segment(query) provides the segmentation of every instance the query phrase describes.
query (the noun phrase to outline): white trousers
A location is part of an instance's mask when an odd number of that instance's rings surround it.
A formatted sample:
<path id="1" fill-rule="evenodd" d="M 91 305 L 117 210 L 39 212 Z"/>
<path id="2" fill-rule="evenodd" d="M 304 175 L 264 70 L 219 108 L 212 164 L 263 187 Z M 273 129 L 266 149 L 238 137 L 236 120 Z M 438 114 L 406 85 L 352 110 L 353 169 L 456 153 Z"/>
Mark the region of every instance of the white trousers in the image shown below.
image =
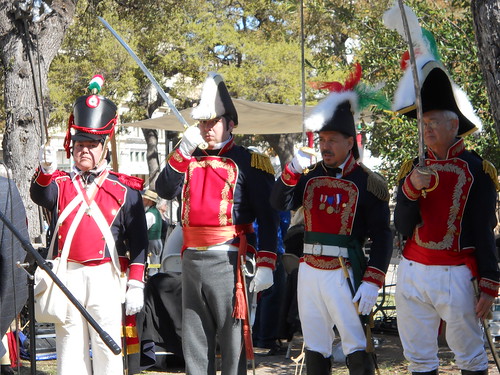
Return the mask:
<path id="1" fill-rule="evenodd" d="M 107 347 L 98 334 L 87 322 L 73 304 L 68 300 L 69 306 L 65 323 L 55 325 L 56 331 L 57 375 L 118 375 L 123 374 L 122 354 L 116 355 Z M 121 327 L 122 321 L 121 292 L 119 280 L 111 262 L 97 266 L 86 266 L 68 261 L 67 287 L 77 299 L 103 329 L 121 348 Z M 92 352 L 92 361 L 90 355 L 90 348 Z"/>
<path id="2" fill-rule="evenodd" d="M 332 345 L 335 338 L 333 327 L 337 326 L 341 339 L 343 353 L 347 355 L 366 348 L 366 337 L 352 300 L 352 295 L 342 269 L 334 270 L 324 270 L 316 269 L 303 262 L 299 265 L 298 280 L 298 289 L 297 293 L 299 313 L 305 345 L 308 350 L 319 352 L 326 358 L 332 356 Z M 352 281 L 352 273 L 349 268 Z"/>
<path id="3" fill-rule="evenodd" d="M 446 340 L 455 357 L 457 366 L 462 370 L 479 371 L 488 368 L 488 359 L 484 347 L 483 334 L 475 313 L 475 306 L 476 302 L 473 285 L 471 281 L 472 275 L 469 269 L 465 266 L 428 266 L 402 258 L 398 268 L 396 292 L 396 304 L 398 331 L 402 342 L 405 358 L 410 362 L 408 371 L 417 372 L 431 371 L 439 367 L 437 338 L 439 326 L 441 319 L 446 322 Z"/>

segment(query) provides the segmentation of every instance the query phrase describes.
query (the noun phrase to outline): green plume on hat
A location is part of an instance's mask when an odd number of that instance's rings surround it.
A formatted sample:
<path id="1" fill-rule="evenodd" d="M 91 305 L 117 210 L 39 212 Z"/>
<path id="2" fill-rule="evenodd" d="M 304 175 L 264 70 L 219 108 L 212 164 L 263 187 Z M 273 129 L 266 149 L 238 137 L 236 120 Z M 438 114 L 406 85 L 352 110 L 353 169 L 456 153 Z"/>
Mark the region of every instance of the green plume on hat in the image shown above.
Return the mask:
<path id="1" fill-rule="evenodd" d="M 102 86 L 104 82 L 104 77 L 101 75 L 95 75 L 91 80 L 89 83 L 88 89 L 91 94 L 95 95 L 99 94 L 102 88 Z"/>

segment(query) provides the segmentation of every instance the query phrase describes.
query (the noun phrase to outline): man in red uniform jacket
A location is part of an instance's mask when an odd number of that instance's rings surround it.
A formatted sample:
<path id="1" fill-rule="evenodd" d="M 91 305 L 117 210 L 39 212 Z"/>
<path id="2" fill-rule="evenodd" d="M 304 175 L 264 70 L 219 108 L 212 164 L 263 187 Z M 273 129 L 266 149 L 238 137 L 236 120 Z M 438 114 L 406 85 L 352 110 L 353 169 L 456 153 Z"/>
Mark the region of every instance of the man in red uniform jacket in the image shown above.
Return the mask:
<path id="1" fill-rule="evenodd" d="M 120 343 L 122 320 L 122 303 L 126 303 L 126 315 L 132 315 L 141 310 L 143 303 L 145 256 L 148 243 L 146 224 L 141 194 L 142 180 L 110 171 L 106 158 L 105 138 L 113 133 L 117 118 L 117 108 L 110 100 L 97 94 L 103 81 L 101 76 L 95 76 L 89 88 L 96 90 L 90 95 L 79 97 L 74 105 L 64 146 L 69 159 L 70 151 L 75 162 L 71 172 L 57 171 L 55 152 L 50 146 L 42 146 L 40 153 L 40 165 L 33 179 L 30 191 L 32 200 L 47 209 L 51 214 L 50 232 L 52 239 L 48 257 L 67 259 L 66 286 L 99 324 L 116 342 Z M 99 375 L 119 374 L 123 372 L 122 355 L 114 355 L 95 331 L 87 323 L 75 307 L 69 303 L 61 308 L 67 309 L 65 321 L 55 324 L 58 374 Z M 92 361 L 90 357 L 90 347 L 92 351 Z"/>

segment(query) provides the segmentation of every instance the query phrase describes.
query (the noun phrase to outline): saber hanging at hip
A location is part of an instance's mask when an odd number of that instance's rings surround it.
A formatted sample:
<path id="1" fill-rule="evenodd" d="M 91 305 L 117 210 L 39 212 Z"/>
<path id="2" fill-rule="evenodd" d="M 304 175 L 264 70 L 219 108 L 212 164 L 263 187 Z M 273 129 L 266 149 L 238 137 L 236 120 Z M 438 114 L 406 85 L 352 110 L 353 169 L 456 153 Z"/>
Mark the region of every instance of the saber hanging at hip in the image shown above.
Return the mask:
<path id="1" fill-rule="evenodd" d="M 490 328 L 487 319 L 492 318 L 490 317 L 486 319 L 480 318 L 481 325 L 489 348 L 497 368 L 500 372 L 500 358 L 497 351 L 495 344 L 492 337 Z M 480 292 L 478 283 L 477 278 L 473 278 L 472 280 L 474 290 L 477 300 L 479 300 L 481 292 Z"/>
<path id="2" fill-rule="evenodd" d="M 370 322 L 365 323 L 362 319 L 360 315 L 359 315 L 358 315 L 366 337 L 366 352 L 369 353 L 373 363 L 377 375 L 380 375 L 380 371 L 374 349 L 373 340 L 371 333 L 371 329 Z M 342 256 L 338 258 L 345 277 L 352 296 L 354 297 L 356 293 L 355 292 L 354 286 L 351 280 L 347 266 L 343 257 Z M 358 314 L 359 314 L 359 307 L 357 302 L 354 302 L 354 305 Z"/>
<path id="3" fill-rule="evenodd" d="M 158 93 L 167 104 L 177 118 L 184 127 L 185 129 L 190 126 L 179 111 L 177 109 L 166 92 L 162 88 L 155 78 L 143 63 L 134 52 L 128 45 L 110 25 L 102 17 L 98 17 L 103 24 L 113 35 L 118 41 L 125 49 L 138 65 L 156 89 Z M 198 146 L 200 149 L 205 149 L 209 146 L 206 142 Z"/>
<path id="4" fill-rule="evenodd" d="M 408 44 L 409 59 L 413 78 L 415 94 L 415 103 L 417 114 L 417 122 L 419 137 L 418 148 L 419 162 L 419 167 L 425 167 L 425 147 L 423 135 L 424 134 L 423 113 L 421 95 L 421 90 L 416 63 L 415 52 L 413 46 L 413 42 L 406 13 L 405 6 L 402 0 L 398 0 L 402 21 Z"/>

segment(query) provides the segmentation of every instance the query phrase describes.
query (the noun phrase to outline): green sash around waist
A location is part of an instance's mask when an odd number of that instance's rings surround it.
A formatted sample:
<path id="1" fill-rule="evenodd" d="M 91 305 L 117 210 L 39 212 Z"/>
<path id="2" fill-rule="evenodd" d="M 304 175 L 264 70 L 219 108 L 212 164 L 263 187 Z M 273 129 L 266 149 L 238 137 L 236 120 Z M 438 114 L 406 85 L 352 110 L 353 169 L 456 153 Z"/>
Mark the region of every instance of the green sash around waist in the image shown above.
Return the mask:
<path id="1" fill-rule="evenodd" d="M 366 259 L 362 247 L 361 241 L 353 236 L 347 235 L 341 235 L 306 231 L 304 235 L 304 243 L 313 244 L 320 244 L 334 246 L 344 247 L 348 249 L 349 261 L 353 271 L 354 285 L 356 291 L 359 286 L 366 267 Z"/>

